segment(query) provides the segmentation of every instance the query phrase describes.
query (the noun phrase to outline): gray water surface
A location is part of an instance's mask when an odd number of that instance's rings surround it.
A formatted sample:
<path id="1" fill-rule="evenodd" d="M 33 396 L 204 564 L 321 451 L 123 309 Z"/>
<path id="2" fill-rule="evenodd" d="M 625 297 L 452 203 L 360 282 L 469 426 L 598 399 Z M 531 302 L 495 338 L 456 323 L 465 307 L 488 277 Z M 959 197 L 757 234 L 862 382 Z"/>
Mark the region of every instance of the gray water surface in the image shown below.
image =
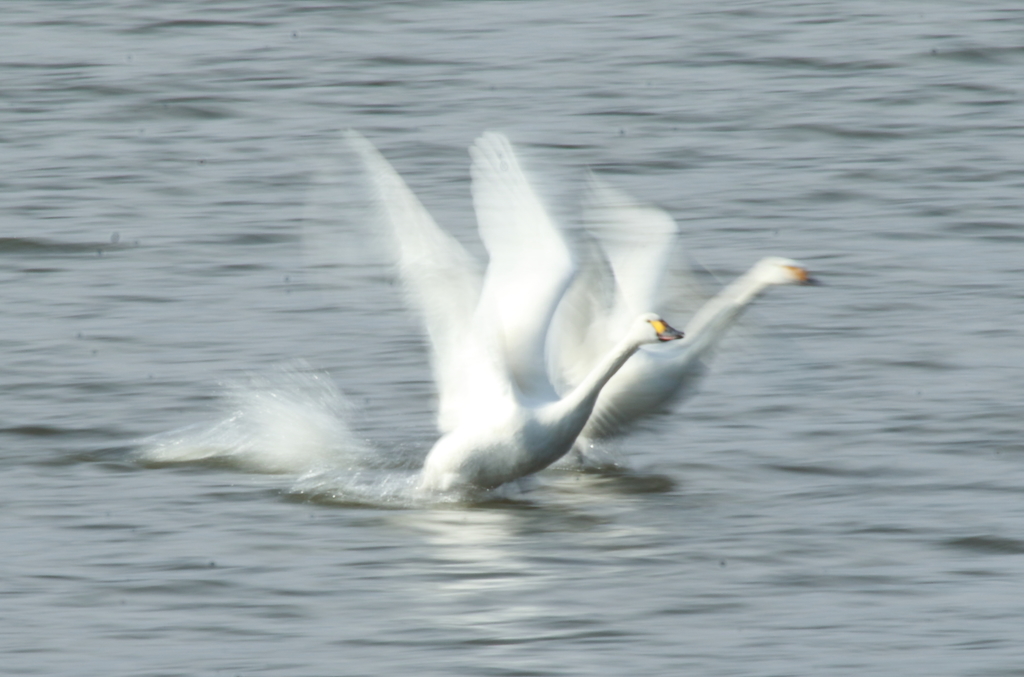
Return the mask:
<path id="1" fill-rule="evenodd" d="M 1024 313 L 1024 10 L 988 2 L 486 2 L 5 2 L 0 23 L 0 464 L 0 672 L 12 675 L 518 675 L 1024 675 L 1024 446 L 1021 441 Z M 773 289 L 743 318 L 697 397 L 618 442 L 621 473 L 545 472 L 531 492 L 474 504 L 411 505 L 395 499 L 437 436 L 426 345 L 367 226 L 340 133 L 355 127 L 381 147 L 438 220 L 477 253 L 465 148 L 485 129 L 503 130 L 518 144 L 565 228 L 575 231 L 580 183 L 587 167 L 673 214 L 684 230 L 685 261 L 726 282 L 766 254 L 804 261 L 828 286 Z M 321 460 L 335 453 L 363 459 L 312 477 L 262 461 L 147 462 L 154 441 L 260 446 Z"/>

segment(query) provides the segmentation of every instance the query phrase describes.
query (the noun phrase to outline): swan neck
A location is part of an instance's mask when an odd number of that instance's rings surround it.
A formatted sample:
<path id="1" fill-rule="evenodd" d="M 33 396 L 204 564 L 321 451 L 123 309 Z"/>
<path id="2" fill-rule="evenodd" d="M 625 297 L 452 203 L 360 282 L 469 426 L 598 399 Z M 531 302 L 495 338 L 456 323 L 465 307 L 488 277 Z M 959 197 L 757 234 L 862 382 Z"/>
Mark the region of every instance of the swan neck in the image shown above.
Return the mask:
<path id="1" fill-rule="evenodd" d="M 555 404 L 561 410 L 567 413 L 578 410 L 584 413 L 584 422 L 591 412 L 601 390 L 612 377 L 638 349 L 640 344 L 636 340 L 627 337 L 614 347 L 598 364 L 593 367 L 586 377 L 561 400 Z"/>
<path id="2" fill-rule="evenodd" d="M 755 268 L 741 276 L 728 285 L 702 307 L 684 328 L 688 343 L 709 334 L 716 336 L 729 327 L 752 301 L 769 286 Z"/>

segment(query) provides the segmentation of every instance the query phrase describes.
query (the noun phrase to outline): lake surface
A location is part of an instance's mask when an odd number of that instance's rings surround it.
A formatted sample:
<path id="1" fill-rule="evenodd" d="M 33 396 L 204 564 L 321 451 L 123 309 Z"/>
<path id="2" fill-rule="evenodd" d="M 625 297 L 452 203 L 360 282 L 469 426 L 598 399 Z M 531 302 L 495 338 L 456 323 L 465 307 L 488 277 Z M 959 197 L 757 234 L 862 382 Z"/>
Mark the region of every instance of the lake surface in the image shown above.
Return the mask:
<path id="1" fill-rule="evenodd" d="M 0 662 L 8 675 L 553 676 L 638 675 L 1023 675 L 1024 643 L 1024 10 L 989 2 L 487 2 L 16 2 L 5 2 L 0 30 L 0 349 Z M 437 219 L 478 254 L 465 148 L 485 129 L 503 130 L 517 143 L 566 229 L 577 230 L 579 190 L 587 168 L 674 215 L 684 231 L 681 267 L 698 266 L 708 282 L 729 280 L 769 253 L 805 262 L 827 286 L 773 289 L 753 307 L 722 348 L 698 396 L 617 442 L 618 473 L 544 472 L 530 491 L 473 503 L 414 504 L 401 497 L 437 433 L 425 342 L 369 227 L 340 133 L 360 129 L 393 162 Z"/>

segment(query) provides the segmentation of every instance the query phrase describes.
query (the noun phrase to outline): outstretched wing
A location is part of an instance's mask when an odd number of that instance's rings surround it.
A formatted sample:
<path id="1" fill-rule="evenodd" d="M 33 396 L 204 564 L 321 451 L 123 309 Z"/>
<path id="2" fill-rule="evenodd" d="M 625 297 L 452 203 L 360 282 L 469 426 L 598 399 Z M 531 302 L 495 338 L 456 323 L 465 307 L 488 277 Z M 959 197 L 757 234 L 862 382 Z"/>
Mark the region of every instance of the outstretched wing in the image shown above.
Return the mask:
<path id="1" fill-rule="evenodd" d="M 473 335 L 472 326 L 482 284 L 480 266 L 456 239 L 441 229 L 395 170 L 370 142 L 357 132 L 350 131 L 345 134 L 348 143 L 361 159 L 375 196 L 381 220 L 388 231 L 399 273 L 410 305 L 421 316 L 430 342 L 432 367 L 439 394 L 438 426 L 442 433 L 453 429 L 466 409 L 465 404 L 472 379 L 467 375 L 474 370 L 465 348 L 468 337 Z"/>
<path id="2" fill-rule="evenodd" d="M 583 202 L 584 222 L 595 243 L 582 261 L 580 274 L 574 282 L 558 312 L 551 348 L 554 359 L 553 371 L 559 379 L 559 389 L 566 391 L 580 381 L 600 359 L 625 335 L 635 317 L 646 312 L 661 312 L 663 289 L 667 270 L 676 247 L 678 228 L 674 220 L 663 210 L 641 203 L 591 173 Z"/>
<path id="3" fill-rule="evenodd" d="M 501 343 L 498 347 L 508 373 L 521 393 L 529 397 L 551 399 L 556 396 L 547 372 L 545 343 L 554 312 L 572 278 L 574 270 L 572 256 L 564 236 L 543 206 L 521 165 L 509 140 L 500 133 L 486 132 L 471 145 L 473 194 L 480 236 L 490 256 L 480 304 L 498 322 Z"/>
<path id="4" fill-rule="evenodd" d="M 598 240 L 609 262 L 618 290 L 609 328 L 617 336 L 625 332 L 632 320 L 640 313 L 660 311 L 665 274 L 675 251 L 679 229 L 672 217 L 662 209 L 636 201 L 632 197 L 591 173 L 584 203 L 584 218 L 587 228 Z"/>

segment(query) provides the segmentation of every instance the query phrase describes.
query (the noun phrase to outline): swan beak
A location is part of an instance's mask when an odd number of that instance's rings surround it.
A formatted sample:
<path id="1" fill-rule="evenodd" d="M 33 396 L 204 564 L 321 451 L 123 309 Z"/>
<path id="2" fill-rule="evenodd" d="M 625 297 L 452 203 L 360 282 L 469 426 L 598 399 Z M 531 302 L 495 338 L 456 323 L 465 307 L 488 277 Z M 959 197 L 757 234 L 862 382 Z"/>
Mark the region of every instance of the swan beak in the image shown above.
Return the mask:
<path id="1" fill-rule="evenodd" d="M 665 342 L 684 338 L 683 332 L 675 329 L 662 320 L 658 319 L 659 320 L 650 320 L 650 323 L 654 328 L 657 333 L 658 341 Z"/>
<path id="2" fill-rule="evenodd" d="M 794 266 L 787 266 L 792 273 L 797 283 L 801 285 L 819 286 L 822 284 L 818 279 L 811 276 L 805 268 Z"/>

